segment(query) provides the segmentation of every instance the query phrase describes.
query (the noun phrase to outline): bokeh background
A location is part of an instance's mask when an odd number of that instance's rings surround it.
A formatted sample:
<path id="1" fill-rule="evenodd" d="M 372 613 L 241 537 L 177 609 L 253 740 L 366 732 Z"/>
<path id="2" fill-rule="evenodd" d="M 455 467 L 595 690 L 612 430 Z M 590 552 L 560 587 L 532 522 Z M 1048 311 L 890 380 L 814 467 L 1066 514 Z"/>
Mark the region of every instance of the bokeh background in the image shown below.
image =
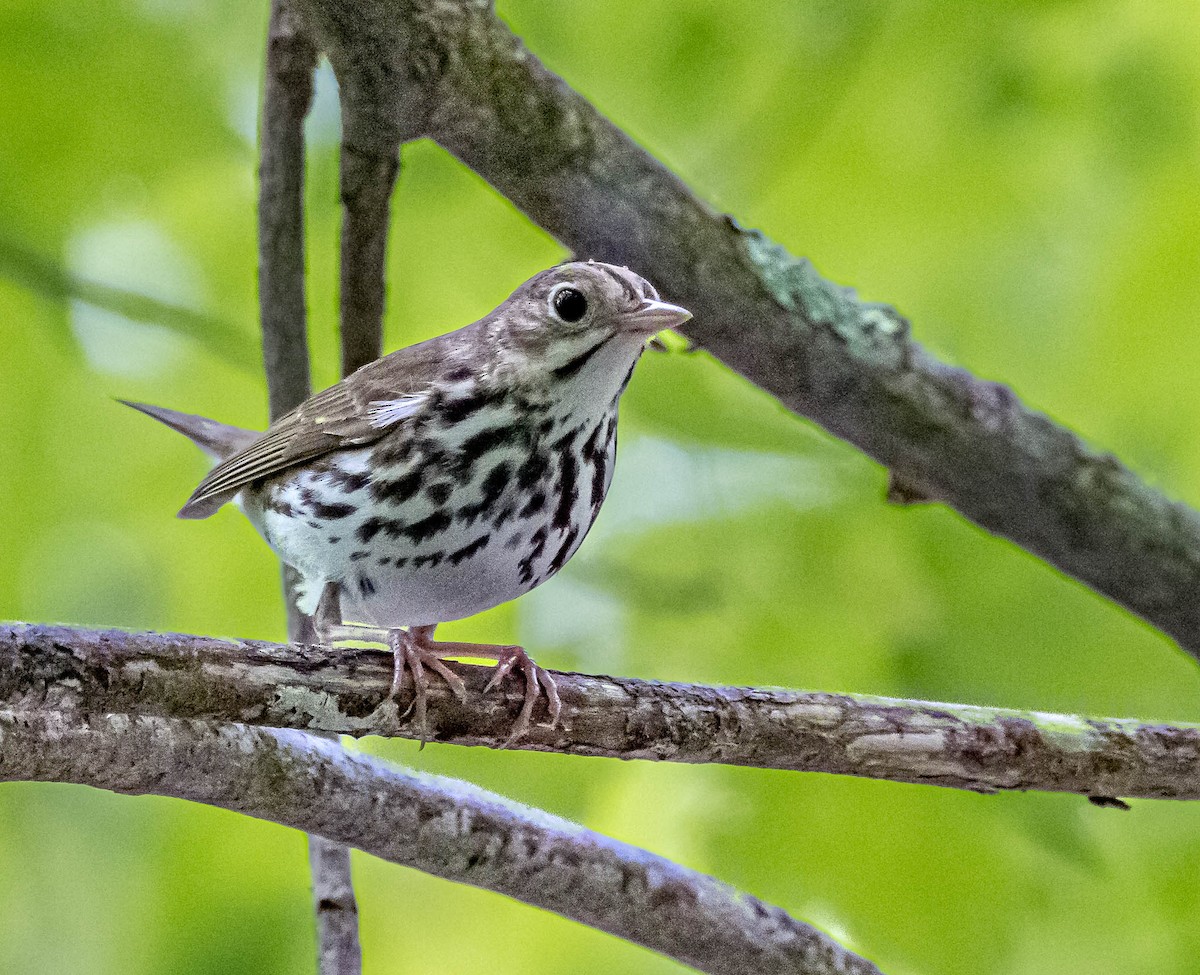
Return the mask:
<path id="1" fill-rule="evenodd" d="M 666 0 L 583 3 L 501 0 L 500 11 L 539 55 L 715 204 L 768 233 L 868 298 L 896 303 L 938 355 L 1014 386 L 1024 398 L 1126 460 L 1170 495 L 1200 505 L 1200 7 L 1188 0 L 948 4 L 926 0 Z M 253 426 L 265 422 L 265 395 L 257 357 L 254 219 L 256 117 L 267 4 L 226 0 L 5 0 L 0 18 L 0 618 L 270 638 L 284 636 L 276 563 L 233 510 L 201 524 L 172 518 L 205 468 L 185 441 L 112 401 L 128 396 Z M 706 355 L 647 355 L 623 404 L 621 459 L 611 499 L 581 554 L 536 594 L 446 630 L 456 638 L 522 642 L 547 666 L 675 680 L 817 688 L 1167 720 L 1200 720 L 1200 666 L 1138 620 L 940 507 L 887 507 L 883 472 L 852 449 L 790 414 Z M 1094 808 L 1078 797 L 973 794 L 817 775 L 605 761 L 367 740 L 361 747 L 415 767 L 461 776 L 713 874 L 820 924 L 894 973 L 1187 973 L 1200 969 L 1200 808 L 1135 800 L 1131 813 Z M 225 812 L 162 798 L 126 798 L 75 786 L 0 784 L 0 972 L 287 973 L 313 970 L 304 836 Z M 565 251 L 440 148 L 421 142 L 404 148 L 389 266 L 388 349 L 475 319 Z M 673 973 L 676 964 L 551 914 L 355 855 L 367 973 Z M 337 93 L 325 68 L 308 130 L 311 331 L 318 385 L 335 380 Z"/>

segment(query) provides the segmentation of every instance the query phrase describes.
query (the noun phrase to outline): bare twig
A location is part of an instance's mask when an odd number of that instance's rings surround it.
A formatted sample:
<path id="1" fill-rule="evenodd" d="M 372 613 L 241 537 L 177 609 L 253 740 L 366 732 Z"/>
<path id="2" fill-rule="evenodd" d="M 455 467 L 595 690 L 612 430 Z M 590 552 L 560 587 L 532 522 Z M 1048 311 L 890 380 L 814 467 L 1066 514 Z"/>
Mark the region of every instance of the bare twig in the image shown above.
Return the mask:
<path id="1" fill-rule="evenodd" d="M 586 755 L 826 772 L 991 792 L 1002 790 L 1056 791 L 1090 795 L 1200 800 L 1200 724 L 1171 725 L 831 693 L 709 687 L 554 673 L 564 707 L 556 729 L 537 724 L 514 748 Z M 65 708 L 89 714 L 112 712 L 248 723 L 356 735 L 377 734 L 419 738 L 419 729 L 397 721 L 397 706 L 388 698 L 392 662 L 382 650 L 346 649 L 334 654 L 321 648 L 187 636 L 0 624 L 0 706 Z M 468 686 L 466 705 L 438 681 L 429 687 L 429 738 L 434 741 L 501 747 L 524 698 L 515 678 L 502 692 L 482 693 L 491 668 L 456 665 Z"/>
<path id="2" fill-rule="evenodd" d="M 358 908 L 352 881 L 350 849 L 344 841 L 310 832 L 308 839 L 318 946 L 318 972 L 322 975 L 350 975 L 361 970 L 361 950 L 358 933 Z"/>
<path id="3" fill-rule="evenodd" d="M 385 293 L 384 275 L 391 194 L 399 169 L 398 146 L 383 156 L 367 155 L 344 142 L 341 151 L 341 198 L 344 209 L 341 245 L 340 275 L 341 279 L 340 304 L 342 372 L 345 376 L 382 355 L 382 328 Z"/>
<path id="4" fill-rule="evenodd" d="M 305 282 L 304 199 L 305 154 L 303 125 L 312 100 L 316 51 L 285 0 L 273 0 L 268 30 L 260 168 L 259 237 L 260 315 L 271 418 L 279 418 L 311 394 L 310 360 L 308 351 Z M 309 848 L 320 975 L 356 975 L 362 970 L 357 908 L 353 890 L 349 848 L 322 835 L 309 834 Z M 282 569 L 289 639 L 312 639 L 311 622 L 295 607 L 296 573 L 286 565 Z"/>
<path id="5" fill-rule="evenodd" d="M 662 858 L 462 782 L 409 771 L 340 749 L 335 743 L 298 732 L 109 714 L 81 722 L 73 715 L 50 711 L 0 711 L 0 780 L 75 782 L 124 793 L 168 795 L 206 803 L 297 828 L 443 878 L 502 893 L 633 941 L 706 972 L 733 975 L 867 975 L 878 968 L 782 910 Z"/>
<path id="6" fill-rule="evenodd" d="M 316 52 L 285 0 L 274 0 L 268 29 L 265 84 L 262 116 L 259 203 L 259 294 L 264 360 L 272 419 L 284 414 L 311 395 L 305 289 L 304 188 L 305 169 L 303 124 L 311 103 Z"/>
<path id="7" fill-rule="evenodd" d="M 413 72 L 408 60 L 410 47 L 398 36 L 387 48 L 360 49 L 340 60 L 338 79 L 343 122 L 340 161 L 340 195 L 343 207 L 340 272 L 340 306 L 342 369 L 344 376 L 381 355 L 385 291 L 384 275 L 391 197 L 399 169 L 399 148 L 403 140 L 417 133 L 407 128 L 408 111 L 420 109 L 410 104 L 408 78 Z M 388 10 L 382 13 L 388 22 L 396 20 Z"/>
<path id="8" fill-rule="evenodd" d="M 763 236 L 706 207 L 685 185 L 540 63 L 493 13 L 491 4 L 426 0 L 295 0 L 340 78 L 368 57 L 382 65 L 409 65 L 389 76 L 414 128 L 438 140 L 579 255 L 630 264 L 695 313 L 688 335 L 748 378 L 889 468 L 900 499 L 944 501 L 986 529 L 1003 535 L 1146 619 L 1200 657 L 1200 515 L 1155 491 L 1112 456 L 1089 449 L 1075 434 L 1022 404 L 1009 388 L 936 361 L 909 337 L 908 322 L 891 307 L 863 303 Z M 403 60 L 406 44 L 424 56 Z"/>
<path id="9" fill-rule="evenodd" d="M 311 373 L 307 334 L 304 210 L 305 158 L 303 123 L 311 105 L 317 52 L 286 0 L 273 0 L 268 30 L 261 130 L 259 196 L 259 297 L 264 367 L 267 382 L 270 418 L 277 419 L 311 395 Z M 295 607 L 296 572 L 285 565 L 282 570 L 290 640 L 312 640 L 311 625 Z"/>

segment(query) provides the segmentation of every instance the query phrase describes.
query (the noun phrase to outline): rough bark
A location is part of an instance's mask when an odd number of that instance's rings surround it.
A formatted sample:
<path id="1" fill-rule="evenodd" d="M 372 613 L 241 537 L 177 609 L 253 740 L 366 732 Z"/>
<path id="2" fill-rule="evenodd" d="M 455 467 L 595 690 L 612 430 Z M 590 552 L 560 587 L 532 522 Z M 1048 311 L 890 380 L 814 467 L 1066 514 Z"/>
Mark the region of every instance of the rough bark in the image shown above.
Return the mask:
<path id="1" fill-rule="evenodd" d="M 313 906 L 316 920 L 318 974 L 323 975 L 355 975 L 362 971 L 362 953 L 359 938 L 359 920 L 358 905 L 353 886 L 349 845 L 347 840 L 309 832 L 308 839 Z"/>
<path id="2" fill-rule="evenodd" d="M 259 301 L 264 365 L 268 383 L 270 417 L 275 418 L 291 410 L 311 394 L 305 287 L 304 186 L 305 176 L 304 121 L 311 103 L 317 52 L 285 0 L 274 0 L 268 31 L 260 146 L 259 199 Z"/>
<path id="3" fill-rule="evenodd" d="M 640 944 L 713 975 L 868 975 L 880 971 L 806 923 L 733 888 L 647 852 L 461 782 L 396 768 L 309 734 L 225 724 L 108 714 L 81 720 L 67 711 L 0 711 L 0 781 L 30 780 L 80 783 L 124 793 L 168 795 L 210 804 L 293 827 L 444 878 L 499 892 Z"/>
<path id="4" fill-rule="evenodd" d="M 382 332 L 385 297 L 384 277 L 391 195 L 399 169 L 398 146 L 388 156 L 363 155 L 351 146 L 343 144 L 341 152 L 341 196 L 343 212 L 340 270 L 340 316 L 342 375 L 347 375 L 382 355 Z"/>
<path id="5" fill-rule="evenodd" d="M 515 748 L 617 758 L 735 765 L 844 774 L 989 792 L 1015 789 L 1069 792 L 1091 797 L 1200 798 L 1200 725 L 1173 725 L 842 694 L 672 684 L 554 672 L 564 708 L 557 728 L 537 723 Z M 397 717 L 411 702 L 407 686 L 398 706 L 388 698 L 392 660 L 383 650 L 345 649 L 333 654 L 323 648 L 191 636 L 0 624 L 0 704 L 19 709 L 60 708 L 91 715 L 111 712 L 244 723 L 361 736 L 371 734 L 419 738 L 419 729 Z M 490 667 L 452 665 L 468 684 L 468 702 L 459 702 L 441 682 L 432 682 L 429 693 L 429 740 L 500 748 L 523 701 L 522 684 L 512 677 L 500 691 L 483 694 Z"/>

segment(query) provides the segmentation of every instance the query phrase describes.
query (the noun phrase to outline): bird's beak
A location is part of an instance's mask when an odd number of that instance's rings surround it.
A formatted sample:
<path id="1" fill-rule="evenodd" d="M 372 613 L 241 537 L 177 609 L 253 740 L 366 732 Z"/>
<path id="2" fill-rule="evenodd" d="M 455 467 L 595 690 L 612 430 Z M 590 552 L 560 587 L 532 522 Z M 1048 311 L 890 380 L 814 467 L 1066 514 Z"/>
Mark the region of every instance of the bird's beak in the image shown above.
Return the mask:
<path id="1" fill-rule="evenodd" d="M 676 328 L 692 318 L 692 314 L 682 307 L 657 300 L 645 299 L 632 315 L 633 330 L 648 336 L 669 328 Z"/>

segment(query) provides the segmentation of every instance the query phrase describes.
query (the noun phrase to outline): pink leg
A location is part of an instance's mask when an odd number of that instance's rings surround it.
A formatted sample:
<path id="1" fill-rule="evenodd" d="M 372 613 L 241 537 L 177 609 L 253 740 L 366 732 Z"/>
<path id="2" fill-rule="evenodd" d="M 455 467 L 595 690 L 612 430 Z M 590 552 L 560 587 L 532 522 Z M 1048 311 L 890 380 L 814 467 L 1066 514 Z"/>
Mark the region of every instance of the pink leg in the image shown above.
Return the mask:
<path id="1" fill-rule="evenodd" d="M 551 729 L 557 724 L 561 711 L 561 702 L 553 677 L 530 658 L 520 646 L 438 642 L 432 639 L 437 625 L 414 626 L 407 629 L 368 627 L 344 623 L 341 616 L 339 584 L 331 582 L 324 591 L 313 620 L 318 639 L 327 646 L 338 640 L 355 640 L 385 643 L 393 652 L 393 673 L 391 695 L 398 700 L 406 669 L 413 677 L 414 703 L 402 717 L 413 714 L 413 720 L 420 729 L 422 748 L 428 739 L 427 714 L 428 669 L 440 676 L 460 700 L 466 702 L 465 683 L 440 659 L 449 656 L 495 657 L 498 662 L 484 692 L 499 686 L 510 673 L 518 669 L 524 678 L 525 692 L 522 708 L 504 745 L 508 747 L 528 732 L 532 722 L 533 711 L 539 697 L 545 694 Z"/>

